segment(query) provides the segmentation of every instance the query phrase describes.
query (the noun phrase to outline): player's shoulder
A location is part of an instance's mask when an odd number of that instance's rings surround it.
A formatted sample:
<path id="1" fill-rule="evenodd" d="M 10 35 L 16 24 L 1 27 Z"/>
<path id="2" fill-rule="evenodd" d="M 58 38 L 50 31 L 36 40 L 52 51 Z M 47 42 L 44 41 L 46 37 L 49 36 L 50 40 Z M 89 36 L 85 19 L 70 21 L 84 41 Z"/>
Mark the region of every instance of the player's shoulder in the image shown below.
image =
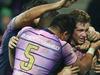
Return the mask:
<path id="1" fill-rule="evenodd" d="M 14 29 L 15 27 L 15 21 L 16 17 L 14 17 L 9 23 L 7 26 L 7 29 Z"/>
<path id="2" fill-rule="evenodd" d="M 33 29 L 35 29 L 29 26 L 25 26 L 27 27 L 24 27 L 20 30 L 23 31 L 24 31 Z"/>
<path id="3" fill-rule="evenodd" d="M 62 48 L 67 48 L 65 49 L 71 50 L 72 48 L 71 44 L 65 41 L 60 40 L 60 41 Z"/>
<path id="4" fill-rule="evenodd" d="M 35 29 L 29 26 L 25 26 L 27 27 L 23 27 L 18 33 L 18 37 L 19 36 L 23 33 L 30 30 L 34 30 Z"/>
<path id="5" fill-rule="evenodd" d="M 59 39 L 61 44 L 61 46 L 69 45 L 69 43 L 65 41 L 63 41 Z"/>

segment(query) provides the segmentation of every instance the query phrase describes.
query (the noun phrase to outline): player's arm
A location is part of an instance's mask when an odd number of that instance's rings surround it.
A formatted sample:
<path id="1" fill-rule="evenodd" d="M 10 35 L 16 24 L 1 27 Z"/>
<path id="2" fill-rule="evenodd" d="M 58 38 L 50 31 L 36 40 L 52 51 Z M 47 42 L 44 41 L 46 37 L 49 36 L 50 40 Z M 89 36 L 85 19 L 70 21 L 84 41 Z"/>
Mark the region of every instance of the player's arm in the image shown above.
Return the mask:
<path id="1" fill-rule="evenodd" d="M 28 10 L 27 10 L 24 12 L 18 15 L 15 20 L 15 27 L 17 28 L 24 27 L 24 26 L 32 24 L 34 19 L 38 18 L 39 17 L 46 12 L 53 10 L 56 10 L 69 5 L 69 2 L 72 0 L 59 0 L 59 1 L 54 3 L 48 4 L 46 4 L 38 6 L 31 8 Z M 78 0 L 74 0 L 74 2 L 71 2 L 71 4 L 77 1 Z"/>
<path id="2" fill-rule="evenodd" d="M 96 42 L 91 44 L 91 46 L 85 55 L 81 60 L 77 60 L 76 64 L 79 65 L 80 69 L 80 73 L 81 75 L 85 75 L 91 68 L 93 57 L 97 47 L 100 47 L 100 41 L 98 41 Z"/>
<path id="3" fill-rule="evenodd" d="M 14 62 L 15 52 L 14 48 L 16 47 L 18 40 L 19 40 L 17 36 L 13 36 L 13 38 L 12 36 L 9 42 L 9 46 L 8 44 L 9 48 L 9 59 L 11 67 L 13 68 Z"/>

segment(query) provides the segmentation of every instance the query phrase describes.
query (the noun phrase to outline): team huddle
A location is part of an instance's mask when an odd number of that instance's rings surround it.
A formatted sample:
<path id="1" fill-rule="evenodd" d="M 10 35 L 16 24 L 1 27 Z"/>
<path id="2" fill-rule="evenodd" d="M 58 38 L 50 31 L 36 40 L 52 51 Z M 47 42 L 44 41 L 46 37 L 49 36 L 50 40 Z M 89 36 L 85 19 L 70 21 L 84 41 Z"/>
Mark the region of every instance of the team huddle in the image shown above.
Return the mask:
<path id="1" fill-rule="evenodd" d="M 57 2 L 48 4 L 49 3 L 38 4 L 29 9 L 22 13 L 12 19 L 7 28 L 3 36 L 3 37 L 0 49 L 0 75 L 91 75 L 90 72 L 91 70 L 97 74 L 99 74 L 100 72 L 100 64 L 96 64 L 100 62 L 100 33 L 95 30 L 91 25 L 90 22 L 91 20 L 89 14 L 87 14 L 84 10 L 76 9 L 71 12 L 67 14 L 60 14 L 55 11 L 64 7 L 65 8 L 69 7 L 72 4 L 78 1 L 79 0 L 58 0 Z M 44 19 L 44 17 L 46 13 L 51 13 L 53 14 L 48 14 Z M 53 18 L 51 16 L 54 14 Z M 55 13 L 51 12 L 56 12 L 56 15 Z"/>

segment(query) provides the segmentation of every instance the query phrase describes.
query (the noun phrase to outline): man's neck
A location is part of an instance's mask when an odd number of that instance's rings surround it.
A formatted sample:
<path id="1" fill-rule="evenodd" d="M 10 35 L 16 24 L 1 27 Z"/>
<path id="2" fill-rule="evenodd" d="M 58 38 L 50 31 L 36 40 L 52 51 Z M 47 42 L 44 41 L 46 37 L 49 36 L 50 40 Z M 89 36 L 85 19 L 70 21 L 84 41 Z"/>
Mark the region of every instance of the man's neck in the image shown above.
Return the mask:
<path id="1" fill-rule="evenodd" d="M 56 29 L 50 27 L 47 29 L 51 31 L 51 32 L 59 37 L 59 31 Z"/>

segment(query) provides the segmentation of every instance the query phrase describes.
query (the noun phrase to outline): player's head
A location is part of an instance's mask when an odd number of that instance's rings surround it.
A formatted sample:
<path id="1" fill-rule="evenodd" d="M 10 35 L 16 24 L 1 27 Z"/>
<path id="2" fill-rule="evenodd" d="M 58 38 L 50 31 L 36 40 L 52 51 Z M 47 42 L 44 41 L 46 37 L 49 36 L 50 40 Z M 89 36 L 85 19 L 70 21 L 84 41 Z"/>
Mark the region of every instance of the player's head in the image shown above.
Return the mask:
<path id="1" fill-rule="evenodd" d="M 78 44 L 82 44 L 85 43 L 85 42 L 87 38 L 87 33 L 90 23 L 90 17 L 85 11 L 81 10 L 77 10 L 79 9 L 73 11 L 69 14 L 72 16 L 76 23 L 76 25 L 74 29 L 74 31 L 72 35 L 72 39 L 74 43 Z"/>
<path id="2" fill-rule="evenodd" d="M 52 22 L 50 26 L 51 30 L 52 28 L 55 33 L 56 31 L 56 35 L 62 40 L 68 40 L 68 39 L 70 35 L 71 34 L 72 34 L 75 26 L 75 22 L 71 16 L 67 14 L 61 14 L 57 16 L 56 16 Z"/>
<path id="3" fill-rule="evenodd" d="M 40 28 L 42 25 L 42 27 L 46 27 L 50 26 L 51 23 L 55 16 L 56 16 L 60 13 L 55 10 L 54 10 L 46 13 L 45 13 L 41 16 L 40 17 L 39 24 Z"/>

